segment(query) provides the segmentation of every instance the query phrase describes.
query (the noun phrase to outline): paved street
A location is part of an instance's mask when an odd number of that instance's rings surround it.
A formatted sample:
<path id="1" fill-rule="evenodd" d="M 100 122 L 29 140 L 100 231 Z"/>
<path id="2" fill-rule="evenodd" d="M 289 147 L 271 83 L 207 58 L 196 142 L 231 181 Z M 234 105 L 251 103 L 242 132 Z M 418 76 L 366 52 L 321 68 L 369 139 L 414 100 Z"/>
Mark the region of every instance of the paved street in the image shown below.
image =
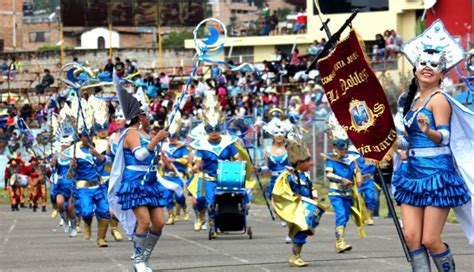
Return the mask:
<path id="1" fill-rule="evenodd" d="M 29 209 L 23 209 L 19 212 L 11 213 L 8 206 L 2 205 L 0 209 L 0 271 L 133 271 L 130 258 L 132 251 L 131 243 L 127 241 L 119 242 L 111 241 L 112 237 L 108 234 L 109 248 L 98 248 L 95 244 L 95 234 L 90 242 L 83 240 L 81 234 L 76 238 L 70 238 L 65 235 L 57 220 L 50 219 L 50 210 L 46 213 L 39 212 L 34 213 Z M 287 261 L 291 246 L 284 243 L 285 229 L 275 222 L 271 222 L 265 206 L 253 206 L 249 218 L 254 234 L 253 240 L 249 240 L 247 235 L 221 235 L 217 240 L 209 241 L 206 232 L 193 232 L 191 222 L 179 222 L 172 226 L 166 226 L 163 236 L 152 255 L 151 264 L 155 271 L 290 271 Z M 387 219 L 376 220 L 376 226 L 367 227 L 367 238 L 359 239 L 357 229 L 351 224 L 348 229 L 347 239 L 353 246 L 353 251 L 345 254 L 335 254 L 333 247 L 334 236 L 333 232 L 334 218 L 332 214 L 325 214 L 315 236 L 309 238 L 308 243 L 303 249 L 303 259 L 310 263 L 310 267 L 293 270 L 310 271 L 410 271 L 404 256 L 391 220 Z M 469 247 L 459 225 L 449 224 L 445 227 L 444 238 L 451 246 L 455 256 L 457 271 L 471 271 L 474 266 L 474 247 Z"/>

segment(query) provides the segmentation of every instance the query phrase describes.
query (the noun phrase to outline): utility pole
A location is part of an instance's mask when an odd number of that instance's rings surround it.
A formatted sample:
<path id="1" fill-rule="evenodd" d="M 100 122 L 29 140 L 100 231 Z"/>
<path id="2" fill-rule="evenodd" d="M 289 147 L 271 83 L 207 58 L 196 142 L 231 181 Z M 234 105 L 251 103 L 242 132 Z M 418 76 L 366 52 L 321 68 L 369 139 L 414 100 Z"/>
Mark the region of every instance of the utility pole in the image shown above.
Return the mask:
<path id="1" fill-rule="evenodd" d="M 156 3 L 156 17 L 155 15 L 156 21 L 156 26 L 155 30 L 156 32 L 155 34 L 158 38 L 158 61 L 159 65 L 158 67 L 160 72 L 163 67 L 163 61 L 162 42 L 161 28 L 160 15 L 160 11 L 161 13 L 160 6 L 160 1 L 157 0 Z"/>
<path id="2" fill-rule="evenodd" d="M 60 20 L 60 64 L 62 68 L 64 65 L 64 36 L 63 23 L 61 19 Z"/>
<path id="3" fill-rule="evenodd" d="M 13 29 L 12 33 L 13 37 L 12 36 L 13 40 L 12 43 L 13 51 L 16 51 L 16 0 L 13 0 L 12 3 L 13 13 L 12 11 L 13 21 Z"/>
<path id="4" fill-rule="evenodd" d="M 111 1 L 109 1 L 108 8 L 108 19 L 109 37 L 109 57 L 111 60 L 113 55 L 112 42 L 112 30 L 113 32 L 112 25 L 112 8 Z"/>

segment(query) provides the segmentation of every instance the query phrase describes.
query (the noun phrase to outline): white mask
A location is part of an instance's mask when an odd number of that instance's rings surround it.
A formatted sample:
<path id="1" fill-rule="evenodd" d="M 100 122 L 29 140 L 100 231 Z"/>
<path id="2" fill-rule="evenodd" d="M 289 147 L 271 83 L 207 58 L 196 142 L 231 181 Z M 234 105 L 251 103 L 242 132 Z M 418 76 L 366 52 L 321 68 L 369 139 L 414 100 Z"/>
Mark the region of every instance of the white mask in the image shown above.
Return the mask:
<path id="1" fill-rule="evenodd" d="M 446 60 L 443 54 L 434 52 L 435 53 L 422 52 L 418 58 L 418 59 L 416 63 L 416 68 L 417 70 L 421 70 L 427 67 L 438 73 L 445 71 L 446 67 Z"/>

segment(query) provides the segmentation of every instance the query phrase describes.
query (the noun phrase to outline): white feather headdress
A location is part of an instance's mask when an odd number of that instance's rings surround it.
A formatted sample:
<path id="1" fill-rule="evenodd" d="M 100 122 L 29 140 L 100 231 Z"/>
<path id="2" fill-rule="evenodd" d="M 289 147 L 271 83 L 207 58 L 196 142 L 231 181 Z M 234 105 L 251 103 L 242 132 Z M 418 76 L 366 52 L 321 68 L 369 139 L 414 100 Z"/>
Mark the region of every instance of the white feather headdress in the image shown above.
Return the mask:
<path id="1" fill-rule="evenodd" d="M 220 124 L 223 120 L 223 116 L 221 113 L 221 107 L 219 102 L 216 97 L 213 93 L 207 92 L 203 102 L 203 107 L 204 111 L 203 118 L 203 122 L 205 125 L 209 125 L 213 127 L 215 127 Z"/>
<path id="2" fill-rule="evenodd" d="M 464 59 L 464 50 L 453 38 L 448 32 L 440 19 L 438 19 L 420 35 L 402 45 L 402 52 L 414 67 L 421 53 L 427 49 L 433 49 L 443 54 L 446 59 L 446 70 L 448 70 Z"/>

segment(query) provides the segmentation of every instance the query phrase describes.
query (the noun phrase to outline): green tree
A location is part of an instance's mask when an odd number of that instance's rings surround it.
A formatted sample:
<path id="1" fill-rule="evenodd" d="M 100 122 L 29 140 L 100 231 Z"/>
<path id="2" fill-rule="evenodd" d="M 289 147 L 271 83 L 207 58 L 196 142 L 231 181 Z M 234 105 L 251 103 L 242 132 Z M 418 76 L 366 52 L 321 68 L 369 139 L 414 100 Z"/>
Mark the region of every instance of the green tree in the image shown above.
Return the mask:
<path id="1" fill-rule="evenodd" d="M 60 50 L 60 46 L 56 45 L 46 44 L 41 46 L 36 50 L 41 52 L 46 51 L 58 51 Z M 65 45 L 64 50 L 72 50 L 75 48 L 71 46 L 66 46 Z"/>
<path id="2" fill-rule="evenodd" d="M 163 37 L 163 39 L 162 44 L 163 48 L 184 48 L 184 41 L 187 39 L 193 39 L 193 33 L 189 31 L 182 31 L 180 32 L 170 32 L 168 36 Z"/>
<path id="3" fill-rule="evenodd" d="M 254 0 L 255 6 L 259 7 L 257 8 L 262 8 L 265 1 L 266 0 Z"/>
<path id="4" fill-rule="evenodd" d="M 55 11 L 56 7 L 60 5 L 60 0 L 35 0 L 33 1 L 35 10 L 45 10 L 49 13 L 51 13 Z"/>
<path id="5" fill-rule="evenodd" d="M 286 21 L 286 17 L 290 14 L 291 14 L 292 10 L 288 8 L 286 8 L 280 9 L 280 8 L 277 10 L 278 16 L 279 21 Z"/>

